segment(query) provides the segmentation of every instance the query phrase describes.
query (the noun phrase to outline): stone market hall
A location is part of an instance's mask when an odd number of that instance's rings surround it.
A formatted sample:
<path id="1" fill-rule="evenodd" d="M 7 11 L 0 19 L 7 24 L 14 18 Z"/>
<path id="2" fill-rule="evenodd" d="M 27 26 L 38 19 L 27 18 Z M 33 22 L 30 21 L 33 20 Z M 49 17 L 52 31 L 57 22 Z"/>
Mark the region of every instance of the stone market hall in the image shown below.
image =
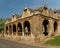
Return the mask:
<path id="1" fill-rule="evenodd" d="M 58 35 L 60 34 L 60 16 L 58 12 L 57 13 L 56 9 L 53 9 L 49 8 L 45 5 L 44 5 L 40 7 L 35 9 L 31 9 L 25 6 L 23 11 L 22 14 L 18 15 L 20 14 L 13 14 L 11 18 L 8 18 L 7 16 L 6 21 L 4 25 L 4 37 L 8 39 L 15 40 L 25 41 L 34 42 L 39 42 L 44 40 L 48 38 L 53 36 Z"/>

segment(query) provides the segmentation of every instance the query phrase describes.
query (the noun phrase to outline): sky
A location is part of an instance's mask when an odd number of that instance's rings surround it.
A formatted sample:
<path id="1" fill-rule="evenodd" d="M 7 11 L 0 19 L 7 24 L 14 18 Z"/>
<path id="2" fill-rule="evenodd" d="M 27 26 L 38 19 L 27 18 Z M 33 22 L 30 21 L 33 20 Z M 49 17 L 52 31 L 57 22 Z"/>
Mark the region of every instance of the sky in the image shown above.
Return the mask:
<path id="1" fill-rule="evenodd" d="M 24 7 L 25 6 L 29 7 L 30 8 L 34 9 L 43 5 L 45 3 L 44 2 L 47 4 L 48 7 L 51 8 L 56 9 L 60 9 L 60 0 L 45 0 L 43 1 L 45 2 L 42 1 L 44 0 L 5 0 L 0 0 L 0 18 L 4 18 L 9 17 L 9 18 L 13 16 L 11 15 L 15 13 L 18 14 L 22 14 Z"/>

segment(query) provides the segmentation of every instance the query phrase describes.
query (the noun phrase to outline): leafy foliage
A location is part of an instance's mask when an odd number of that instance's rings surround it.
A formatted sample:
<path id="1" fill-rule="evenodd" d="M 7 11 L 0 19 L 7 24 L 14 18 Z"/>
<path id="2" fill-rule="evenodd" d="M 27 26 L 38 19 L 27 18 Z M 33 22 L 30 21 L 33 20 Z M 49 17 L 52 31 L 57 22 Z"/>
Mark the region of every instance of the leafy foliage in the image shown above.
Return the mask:
<path id="1" fill-rule="evenodd" d="M 0 19 L 0 32 L 4 30 L 4 27 L 5 19 L 1 18 Z"/>

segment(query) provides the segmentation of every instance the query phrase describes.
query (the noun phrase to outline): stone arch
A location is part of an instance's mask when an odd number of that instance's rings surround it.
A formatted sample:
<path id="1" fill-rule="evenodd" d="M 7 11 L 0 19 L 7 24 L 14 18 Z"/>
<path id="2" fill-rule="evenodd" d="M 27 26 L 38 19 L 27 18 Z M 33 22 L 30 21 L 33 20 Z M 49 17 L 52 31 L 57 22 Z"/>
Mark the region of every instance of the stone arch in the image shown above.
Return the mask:
<path id="1" fill-rule="evenodd" d="M 43 32 L 45 36 L 48 35 L 48 27 L 49 21 L 45 19 L 43 22 Z"/>
<path id="2" fill-rule="evenodd" d="M 29 35 L 31 30 L 30 27 L 30 22 L 29 21 L 25 21 L 23 25 L 24 25 L 24 33 Z"/>
<path id="3" fill-rule="evenodd" d="M 54 33 L 57 29 L 58 23 L 55 21 L 54 24 Z"/>
<path id="4" fill-rule="evenodd" d="M 18 23 L 17 27 L 18 25 L 18 32 L 22 32 L 22 24 L 20 23 Z"/>
<path id="5" fill-rule="evenodd" d="M 16 26 L 17 25 L 13 24 L 13 32 L 16 32 Z"/>

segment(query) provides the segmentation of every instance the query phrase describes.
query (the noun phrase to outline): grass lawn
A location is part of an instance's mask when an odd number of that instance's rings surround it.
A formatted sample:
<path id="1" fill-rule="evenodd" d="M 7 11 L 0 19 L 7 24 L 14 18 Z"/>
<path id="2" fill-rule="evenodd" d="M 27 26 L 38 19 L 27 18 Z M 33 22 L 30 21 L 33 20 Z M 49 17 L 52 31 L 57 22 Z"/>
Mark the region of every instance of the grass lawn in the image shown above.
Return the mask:
<path id="1" fill-rule="evenodd" d="M 55 36 L 54 39 L 51 39 L 43 43 L 46 44 L 51 45 L 60 46 L 60 36 Z"/>

